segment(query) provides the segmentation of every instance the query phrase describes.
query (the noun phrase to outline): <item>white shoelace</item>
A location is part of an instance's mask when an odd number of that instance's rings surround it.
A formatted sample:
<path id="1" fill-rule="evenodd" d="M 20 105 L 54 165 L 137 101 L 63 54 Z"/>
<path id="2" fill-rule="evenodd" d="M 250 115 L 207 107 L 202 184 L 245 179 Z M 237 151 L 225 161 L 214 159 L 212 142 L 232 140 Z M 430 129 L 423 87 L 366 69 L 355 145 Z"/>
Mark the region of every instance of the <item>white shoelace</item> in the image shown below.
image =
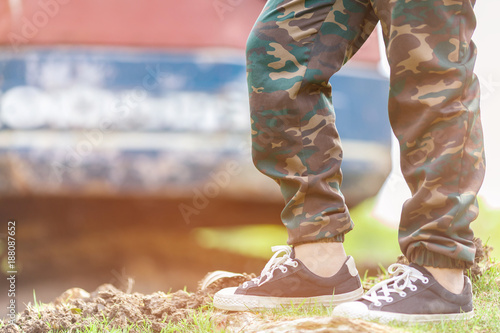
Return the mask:
<path id="1" fill-rule="evenodd" d="M 289 269 L 285 266 L 298 267 L 298 262 L 290 258 L 292 251 L 292 247 L 285 245 L 278 246 L 273 246 L 271 251 L 275 252 L 262 271 L 260 276 L 249 280 L 259 286 L 268 281 L 273 277 L 273 273 L 276 269 L 280 269 L 284 273 Z M 248 286 L 248 282 L 244 282 L 242 286 L 246 289 Z M 280 257 L 278 256 L 283 253 L 285 253 Z"/>
<path id="2" fill-rule="evenodd" d="M 373 286 L 362 298 L 374 303 L 377 307 L 381 305 L 381 300 L 390 303 L 394 300 L 390 295 L 392 293 L 398 293 L 401 297 L 405 297 L 408 294 L 404 291 L 407 287 L 412 291 L 416 291 L 418 287 L 412 283 L 420 279 L 425 285 L 429 282 L 428 278 L 424 276 L 421 272 L 409 266 L 400 264 L 392 264 L 388 269 L 388 273 L 396 276 L 380 282 Z"/>

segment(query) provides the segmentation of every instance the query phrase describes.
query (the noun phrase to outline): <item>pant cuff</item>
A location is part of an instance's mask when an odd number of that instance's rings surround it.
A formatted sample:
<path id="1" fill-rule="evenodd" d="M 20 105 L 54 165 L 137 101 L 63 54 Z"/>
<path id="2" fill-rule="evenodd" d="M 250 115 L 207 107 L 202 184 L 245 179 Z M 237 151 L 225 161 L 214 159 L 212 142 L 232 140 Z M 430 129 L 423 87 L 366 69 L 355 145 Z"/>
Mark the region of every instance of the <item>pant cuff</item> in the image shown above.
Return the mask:
<path id="1" fill-rule="evenodd" d="M 473 262 L 452 258 L 448 256 L 438 253 L 428 251 L 425 247 L 419 247 L 414 249 L 411 254 L 407 257 L 410 263 L 414 263 L 421 266 L 427 266 L 439 268 L 456 268 L 463 269 L 471 267 L 473 264 Z"/>

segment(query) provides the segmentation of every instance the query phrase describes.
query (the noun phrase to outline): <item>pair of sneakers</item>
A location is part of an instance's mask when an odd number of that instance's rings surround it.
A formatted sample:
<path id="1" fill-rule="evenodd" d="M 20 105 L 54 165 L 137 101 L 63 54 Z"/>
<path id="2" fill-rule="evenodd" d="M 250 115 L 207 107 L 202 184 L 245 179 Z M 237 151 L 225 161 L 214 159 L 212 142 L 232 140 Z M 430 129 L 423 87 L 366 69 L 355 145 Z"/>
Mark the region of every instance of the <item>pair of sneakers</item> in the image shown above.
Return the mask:
<path id="1" fill-rule="evenodd" d="M 216 308 L 233 311 L 260 310 L 290 305 L 315 304 L 334 306 L 333 315 L 385 322 L 393 321 L 414 322 L 422 322 L 448 320 L 461 320 L 473 317 L 472 291 L 471 283 L 468 277 L 464 277 L 464 288 L 461 294 L 455 294 L 442 287 L 425 268 L 414 264 L 409 265 L 393 264 L 388 270 L 392 277 L 377 284 L 364 295 L 358 272 L 353 258 L 349 256 L 336 274 L 330 277 L 321 277 L 311 272 L 299 259 L 295 258 L 293 249 L 288 246 L 272 247 L 275 253 L 264 268 L 260 276 L 244 283 L 238 287 L 222 289 L 214 295 L 214 304 Z"/>

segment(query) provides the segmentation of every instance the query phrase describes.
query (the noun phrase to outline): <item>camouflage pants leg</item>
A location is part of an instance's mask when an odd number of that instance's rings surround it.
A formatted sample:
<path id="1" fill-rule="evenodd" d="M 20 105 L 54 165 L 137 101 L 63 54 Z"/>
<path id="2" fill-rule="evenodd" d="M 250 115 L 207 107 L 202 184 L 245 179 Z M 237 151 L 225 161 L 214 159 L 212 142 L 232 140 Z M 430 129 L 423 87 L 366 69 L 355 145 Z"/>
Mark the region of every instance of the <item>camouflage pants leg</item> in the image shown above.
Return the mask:
<path id="1" fill-rule="evenodd" d="M 338 241 L 353 227 L 340 190 L 342 149 L 335 125 L 328 80 L 362 45 L 378 20 L 382 23 L 391 71 L 391 86 L 389 109 L 391 123 L 401 145 L 402 170 L 414 196 L 404 206 L 400 231 L 400 246 L 409 259 L 420 264 L 444 267 L 462 267 L 473 261 L 474 251 L 470 223 L 477 215 L 476 195 L 484 174 L 484 158 L 478 100 L 478 83 L 472 71 L 475 59 L 475 46 L 470 40 L 475 24 L 471 0 L 269 0 L 249 38 L 247 47 L 248 75 L 252 122 L 253 156 L 257 169 L 279 182 L 286 204 L 281 217 L 289 233 L 289 244 L 296 244 L 326 238 Z"/>
<path id="2" fill-rule="evenodd" d="M 402 171 L 410 188 L 413 197 L 404 204 L 399 231 L 399 240 L 402 251 L 412 263 L 437 267 L 462 268 L 473 263 L 475 251 L 472 241 L 473 235 L 470 224 L 478 215 L 476 195 L 483 181 L 485 167 L 482 131 L 479 108 L 479 83 L 473 72 L 477 50 L 471 39 L 476 23 L 473 10 L 474 0 L 374 1 L 374 8 L 382 24 L 391 72 L 390 82 L 389 113 L 391 124 L 400 143 Z"/>
<path id="3" fill-rule="evenodd" d="M 373 30 L 377 20 L 368 1 L 344 1 L 320 0 L 313 1 L 299 0 L 269 0 L 249 37 L 247 45 L 247 62 L 252 124 L 253 160 L 258 169 L 278 182 L 286 203 L 281 217 L 289 233 L 289 245 L 326 238 L 343 242 L 344 233 L 352 229 L 353 225 L 340 190 L 342 178 L 340 167 L 342 156 L 340 141 L 336 128 L 331 99 L 331 88 L 327 80 L 343 65 L 345 60 L 351 57 Z"/>

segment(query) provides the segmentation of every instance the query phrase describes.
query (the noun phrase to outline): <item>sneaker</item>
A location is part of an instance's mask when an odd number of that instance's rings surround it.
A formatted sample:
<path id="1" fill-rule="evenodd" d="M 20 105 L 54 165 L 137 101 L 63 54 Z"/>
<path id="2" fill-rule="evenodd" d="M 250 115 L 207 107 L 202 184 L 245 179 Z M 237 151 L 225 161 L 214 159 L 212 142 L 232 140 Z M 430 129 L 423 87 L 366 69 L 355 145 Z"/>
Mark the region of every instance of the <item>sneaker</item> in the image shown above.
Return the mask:
<path id="1" fill-rule="evenodd" d="M 360 301 L 341 304 L 333 310 L 333 315 L 370 320 L 376 319 L 384 323 L 392 321 L 411 322 L 427 322 L 447 320 L 460 320 L 473 318 L 472 287 L 468 277 L 464 277 L 464 288 L 461 294 L 454 294 L 442 287 L 425 268 L 414 264 L 408 265 L 394 264 L 389 267 L 388 272 L 395 276 L 377 284 L 367 292 Z"/>
<path id="2" fill-rule="evenodd" d="M 260 276 L 244 283 L 240 287 L 226 288 L 221 290 L 214 295 L 214 306 L 220 309 L 234 311 L 257 310 L 275 308 L 286 305 L 317 304 L 328 306 L 358 299 L 363 295 L 363 290 L 353 257 L 348 257 L 339 271 L 333 276 L 324 278 L 313 273 L 299 260 L 295 258 L 293 249 L 288 246 L 277 246 L 272 248 L 275 253 L 263 269 Z"/>

